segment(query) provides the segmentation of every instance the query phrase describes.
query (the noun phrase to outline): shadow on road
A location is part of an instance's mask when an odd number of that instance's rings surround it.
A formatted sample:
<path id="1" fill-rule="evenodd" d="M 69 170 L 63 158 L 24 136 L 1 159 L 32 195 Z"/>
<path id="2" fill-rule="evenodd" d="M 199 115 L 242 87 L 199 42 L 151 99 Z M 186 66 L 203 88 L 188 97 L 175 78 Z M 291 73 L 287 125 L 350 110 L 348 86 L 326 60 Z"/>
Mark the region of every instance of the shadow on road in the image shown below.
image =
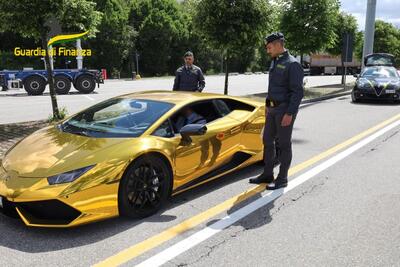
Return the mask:
<path id="1" fill-rule="evenodd" d="M 256 229 L 272 222 L 272 216 L 271 212 L 275 206 L 274 202 L 282 195 L 283 190 L 276 190 L 278 191 L 268 193 L 263 198 L 272 198 L 272 201 L 239 220 L 231 226 L 240 226 L 241 228 L 240 232 L 248 230 Z M 258 193 L 250 198 L 243 201 L 242 202 L 239 198 L 232 208 L 227 211 L 228 216 L 230 216 L 237 211 L 253 202 L 258 201 L 263 197 L 262 193 Z M 217 226 L 213 225 L 220 220 L 213 220 L 209 222 L 206 225 L 212 228 Z M 261 184 L 261 186 L 265 186 L 265 184 Z"/>

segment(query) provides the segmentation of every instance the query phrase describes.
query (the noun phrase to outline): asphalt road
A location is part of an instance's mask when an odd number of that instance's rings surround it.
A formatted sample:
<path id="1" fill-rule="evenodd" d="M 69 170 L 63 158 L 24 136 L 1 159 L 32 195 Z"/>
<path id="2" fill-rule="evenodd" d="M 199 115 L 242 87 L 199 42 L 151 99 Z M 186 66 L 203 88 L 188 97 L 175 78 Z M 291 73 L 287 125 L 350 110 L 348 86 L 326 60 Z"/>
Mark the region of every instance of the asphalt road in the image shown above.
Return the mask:
<path id="1" fill-rule="evenodd" d="M 57 96 L 59 108 L 65 107 L 68 110 L 69 114 L 73 114 L 96 103 L 119 95 L 146 90 L 171 90 L 173 83 L 173 77 L 165 78 L 147 78 L 135 81 L 130 80 L 126 81 L 120 80 L 106 80 L 105 84 L 96 89 L 93 93 L 82 95 L 72 88 L 70 94 Z M 11 90 L 4 92 L 0 92 L 0 124 L 22 122 L 47 119 L 52 112 L 50 98 L 46 89 L 44 96 L 27 96 L 25 90 Z M 238 75 L 229 77 L 229 94 L 238 96 L 265 92 L 268 84 L 268 74 L 262 74 L 260 75 Z M 322 86 L 326 85 L 339 84 L 341 80 L 341 76 L 306 76 L 305 81 L 307 87 Z M 224 76 L 207 76 L 205 92 L 219 93 L 223 93 L 224 83 Z M 356 79 L 349 75 L 346 81 L 351 82 Z"/>
<path id="2" fill-rule="evenodd" d="M 193 228 L 187 226 L 187 231 L 135 257 L 136 250 L 132 250 L 122 257 L 125 266 L 132 266 L 154 258 L 168 266 L 400 266 L 400 182 L 400 151 L 400 105 L 367 103 L 361 104 L 352 104 L 348 96 L 303 106 L 295 125 L 293 140 L 294 155 L 289 186 L 290 191 L 282 194 L 263 191 L 244 201 L 219 214 L 213 216 Z M 255 186 L 248 184 L 248 178 L 262 172 L 259 166 L 252 166 L 172 198 L 163 211 L 149 218 L 138 221 L 118 218 L 73 229 L 45 229 L 27 228 L 20 221 L 0 215 L 0 266 L 87 266 L 99 263 L 170 228 L 231 198 Z M 217 233 L 216 226 L 224 216 L 234 217 L 244 208 L 268 197 L 272 201 Z M 162 260 L 157 256 L 208 229 L 215 231 L 196 245 L 192 242 L 186 243 L 185 251 L 175 250 L 176 258 Z M 376 134 L 377 128 L 365 131 L 397 115 L 397 119 L 385 123 L 392 129 L 379 127 L 381 135 Z M 365 142 L 356 149 L 351 149 L 358 141 Z M 314 167 L 325 166 L 311 176 Z M 307 180 L 297 181 L 308 175 Z M 314 165 L 309 164 L 312 157 Z"/>

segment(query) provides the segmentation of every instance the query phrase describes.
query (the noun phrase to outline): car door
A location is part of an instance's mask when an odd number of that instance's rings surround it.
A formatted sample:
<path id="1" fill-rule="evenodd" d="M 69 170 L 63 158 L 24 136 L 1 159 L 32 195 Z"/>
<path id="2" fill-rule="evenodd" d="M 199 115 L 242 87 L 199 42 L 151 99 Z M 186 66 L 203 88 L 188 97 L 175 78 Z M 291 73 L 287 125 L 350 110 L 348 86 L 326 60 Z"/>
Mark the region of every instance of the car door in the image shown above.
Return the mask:
<path id="1" fill-rule="evenodd" d="M 211 117 L 206 115 L 208 122 L 206 123 L 207 131 L 204 135 L 196 136 L 191 136 L 191 143 L 186 143 L 182 142 L 182 138 L 179 133 L 175 133 L 173 137 L 169 138 L 169 142 L 172 142 L 175 147 L 174 164 L 174 188 L 181 188 L 185 185 L 190 184 L 196 184 L 202 182 L 202 175 L 204 178 L 206 174 L 228 162 L 233 155 L 239 149 L 241 130 L 241 125 L 236 119 L 220 114 L 212 100 L 201 102 L 201 109 L 198 111 L 206 109 L 214 111 L 216 117 Z M 195 103 L 191 105 L 197 105 Z"/>

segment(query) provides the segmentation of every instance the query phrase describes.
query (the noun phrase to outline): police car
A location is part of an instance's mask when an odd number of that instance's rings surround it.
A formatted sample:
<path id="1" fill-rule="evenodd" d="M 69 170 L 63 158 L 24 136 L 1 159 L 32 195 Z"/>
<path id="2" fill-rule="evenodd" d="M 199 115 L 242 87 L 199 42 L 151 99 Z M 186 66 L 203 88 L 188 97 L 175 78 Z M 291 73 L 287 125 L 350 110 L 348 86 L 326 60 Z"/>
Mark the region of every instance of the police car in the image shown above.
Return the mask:
<path id="1" fill-rule="evenodd" d="M 351 94 L 353 102 L 358 102 L 361 100 L 387 100 L 400 102 L 400 76 L 394 65 L 395 60 L 392 54 L 376 53 L 375 54 L 371 54 L 365 57 L 364 62 L 365 67 L 360 75 L 355 75 L 357 78 L 356 83 Z"/>

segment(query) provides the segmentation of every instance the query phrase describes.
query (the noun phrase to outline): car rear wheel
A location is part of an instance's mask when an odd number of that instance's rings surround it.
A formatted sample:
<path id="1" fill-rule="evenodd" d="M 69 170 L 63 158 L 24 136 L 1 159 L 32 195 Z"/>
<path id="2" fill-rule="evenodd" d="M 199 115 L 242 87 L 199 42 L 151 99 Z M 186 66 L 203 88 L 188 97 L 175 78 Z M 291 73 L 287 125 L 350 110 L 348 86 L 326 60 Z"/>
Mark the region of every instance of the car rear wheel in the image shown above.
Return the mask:
<path id="1" fill-rule="evenodd" d="M 119 190 L 119 211 L 121 215 L 133 218 L 143 218 L 154 214 L 159 210 L 168 198 L 172 179 L 168 165 L 159 157 L 151 155 L 145 155 L 136 160 L 125 173 L 120 183 Z"/>

